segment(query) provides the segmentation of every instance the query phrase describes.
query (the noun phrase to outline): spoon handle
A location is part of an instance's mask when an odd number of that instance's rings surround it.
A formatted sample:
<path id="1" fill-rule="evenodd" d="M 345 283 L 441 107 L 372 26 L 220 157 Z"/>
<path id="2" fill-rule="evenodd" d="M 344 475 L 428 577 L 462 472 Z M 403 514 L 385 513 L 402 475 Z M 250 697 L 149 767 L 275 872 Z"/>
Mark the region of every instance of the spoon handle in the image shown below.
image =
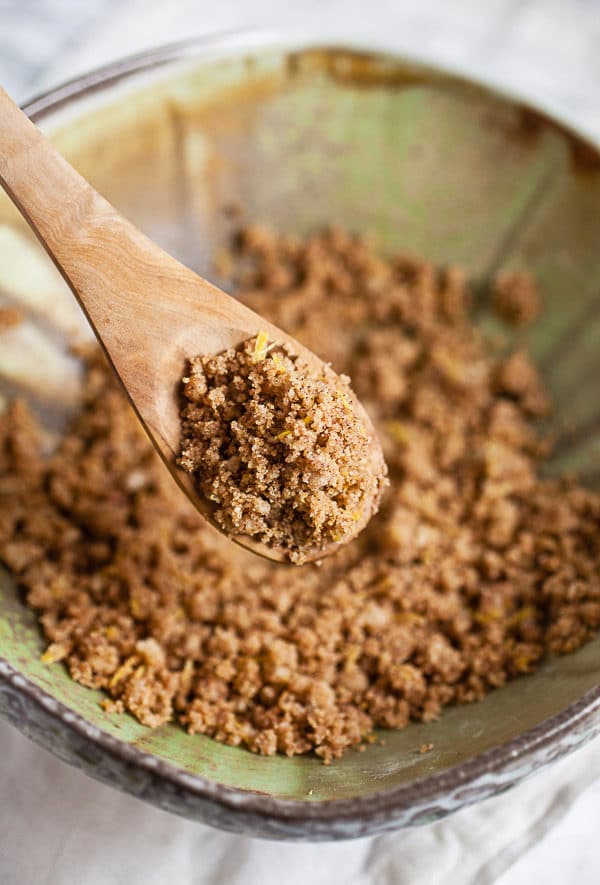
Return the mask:
<path id="1" fill-rule="evenodd" d="M 69 283 L 81 260 L 81 254 L 74 258 L 72 249 L 85 239 L 85 231 L 91 217 L 106 214 L 110 207 L 52 146 L 41 132 L 18 107 L 0 86 L 0 181 L 11 199 L 24 216 Z"/>
<path id="2" fill-rule="evenodd" d="M 217 353 L 270 325 L 160 249 L 114 208 L 55 150 L 48 140 L 0 87 L 0 183 L 29 223 L 75 295 L 138 412 L 164 456 L 172 459 L 179 445 L 178 401 L 175 394 L 187 358 L 197 352 Z"/>
<path id="3" fill-rule="evenodd" d="M 0 86 L 0 182 L 12 200 L 27 220 L 74 293 L 92 324 L 101 335 L 105 334 L 104 321 L 114 305 L 113 298 L 124 292 L 123 283 L 129 269 L 132 275 L 139 274 L 140 255 L 150 264 L 158 250 L 148 239 L 116 211 L 53 147 L 42 133 L 17 106 Z M 169 259 L 163 254 L 160 259 Z"/>

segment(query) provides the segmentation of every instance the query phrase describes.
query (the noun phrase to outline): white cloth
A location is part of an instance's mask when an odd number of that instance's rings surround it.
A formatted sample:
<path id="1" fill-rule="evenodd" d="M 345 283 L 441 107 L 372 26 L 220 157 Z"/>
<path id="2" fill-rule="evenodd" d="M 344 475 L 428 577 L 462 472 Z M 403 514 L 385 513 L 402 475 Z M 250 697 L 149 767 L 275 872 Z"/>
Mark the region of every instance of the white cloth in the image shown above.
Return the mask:
<path id="1" fill-rule="evenodd" d="M 300 885 L 488 885 L 527 885 L 540 879 L 546 885 L 596 885 L 600 880 L 600 846 L 596 837 L 600 792 L 600 740 L 514 789 L 430 826 L 351 843 L 307 845 L 273 843 L 229 835 L 169 815 L 96 783 L 32 745 L 5 723 L 0 723 L 0 885 L 209 885 Z M 301 0 L 291 5 L 273 0 L 218 0 L 55 0 L 0 0 L 0 78 L 25 94 L 120 56 L 167 40 L 240 27 L 302 27 L 316 33 L 353 33 L 363 40 L 449 65 L 529 96 L 600 137 L 600 53 L 600 0 L 391 0 L 370 0 L 367 16 L 363 0 Z M 46 62 L 54 38 L 57 56 L 39 77 L 41 51 Z M 31 33 L 37 34 L 35 57 L 31 49 Z"/>
<path id="2" fill-rule="evenodd" d="M 596 834 L 600 793 L 600 742 L 595 742 L 505 794 L 459 812 L 452 817 L 429 826 L 349 843 L 301 844 L 268 842 L 224 833 L 173 816 L 95 782 L 25 740 L 7 724 L 0 721 L 0 791 L 2 806 L 0 829 L 0 880 L 3 885 L 185 885 L 445 885 L 527 885 L 538 880 L 550 885 L 598 885 L 600 856 Z"/>

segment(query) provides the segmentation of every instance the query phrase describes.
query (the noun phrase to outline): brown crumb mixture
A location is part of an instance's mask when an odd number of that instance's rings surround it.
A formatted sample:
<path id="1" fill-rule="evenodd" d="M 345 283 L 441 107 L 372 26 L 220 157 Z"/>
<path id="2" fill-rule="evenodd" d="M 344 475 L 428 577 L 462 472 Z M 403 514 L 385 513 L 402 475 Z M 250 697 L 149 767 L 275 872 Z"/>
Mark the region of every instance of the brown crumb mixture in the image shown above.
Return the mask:
<path id="1" fill-rule="evenodd" d="M 306 362 L 294 355 L 288 346 L 269 345 L 267 333 L 259 332 L 257 336 L 217 356 L 192 358 L 187 376 L 183 378 L 182 441 L 178 465 L 194 476 L 202 496 L 215 503 L 214 518 L 228 536 L 246 535 L 283 550 L 294 563 L 304 562 L 308 551 L 321 551 L 329 544 L 347 542 L 361 530 L 378 507 L 386 482 L 383 462 L 377 457 L 378 447 L 355 411 L 348 378 L 337 376 L 326 364 L 317 378 Z"/>
<path id="2" fill-rule="evenodd" d="M 319 567 L 274 565 L 234 546 L 202 522 L 163 468 L 103 361 L 95 355 L 89 365 L 83 409 L 53 456 L 42 458 L 36 425 L 19 402 L 0 421 L 0 556 L 20 582 L 49 642 L 49 660 L 62 660 L 78 682 L 106 690 L 110 710 L 126 709 L 151 727 L 174 719 L 190 730 L 264 754 L 315 752 L 327 761 L 365 740 L 375 727 L 402 728 L 411 720 L 432 721 L 446 704 L 475 701 L 515 676 L 533 671 L 546 653 L 575 651 L 600 627 L 600 497 L 569 480 L 541 480 L 537 469 L 545 451 L 530 422 L 547 405 L 535 369 L 525 355 L 493 357 L 469 317 L 469 291 L 461 272 L 398 256 L 381 259 L 362 241 L 336 229 L 300 241 L 251 228 L 242 235 L 235 258 L 240 296 L 352 377 L 355 391 L 369 407 L 385 446 L 391 481 L 380 510 L 362 534 Z"/>

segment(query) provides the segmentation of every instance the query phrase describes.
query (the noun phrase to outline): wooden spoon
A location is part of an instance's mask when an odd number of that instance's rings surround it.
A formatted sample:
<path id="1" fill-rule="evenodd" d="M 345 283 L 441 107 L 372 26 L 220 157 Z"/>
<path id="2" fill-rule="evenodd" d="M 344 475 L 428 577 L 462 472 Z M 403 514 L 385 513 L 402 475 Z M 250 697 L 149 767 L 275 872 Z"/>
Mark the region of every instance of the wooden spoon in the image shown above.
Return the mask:
<path id="1" fill-rule="evenodd" d="M 286 343 L 318 373 L 323 362 L 287 334 L 191 271 L 148 239 L 87 183 L 66 161 L 0 87 L 0 183 L 27 220 L 77 298 L 154 445 L 178 483 L 204 517 L 220 530 L 213 518 L 214 505 L 199 495 L 192 477 L 178 468 L 175 461 L 180 447 L 179 390 L 188 357 L 220 353 L 265 330 L 271 341 Z M 374 469 L 381 473 L 383 458 L 373 425 L 356 398 L 353 404 L 370 437 Z M 286 552 L 243 535 L 231 539 L 272 560 L 287 561 Z M 308 561 L 324 557 L 341 545 L 333 542 L 322 548 L 306 551 Z M 357 535 L 371 516 L 367 507 L 364 520 L 356 522 Z"/>

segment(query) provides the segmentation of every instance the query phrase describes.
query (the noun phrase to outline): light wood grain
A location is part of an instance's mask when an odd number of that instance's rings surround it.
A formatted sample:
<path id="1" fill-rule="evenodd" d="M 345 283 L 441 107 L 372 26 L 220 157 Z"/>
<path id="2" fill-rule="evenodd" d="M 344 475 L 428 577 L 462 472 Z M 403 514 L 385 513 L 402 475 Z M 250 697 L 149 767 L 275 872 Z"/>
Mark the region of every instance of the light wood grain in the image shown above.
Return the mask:
<path id="1" fill-rule="evenodd" d="M 174 464 L 179 448 L 179 387 L 187 359 L 198 354 L 214 354 L 241 343 L 263 329 L 272 341 L 287 343 L 319 373 L 323 362 L 294 339 L 178 262 L 148 239 L 87 183 L 0 88 L 0 182 L 39 238 L 79 302 L 122 383 L 142 423 L 177 482 L 212 525 L 214 505 L 198 495 L 193 480 Z M 354 408 L 371 436 L 374 469 L 378 470 L 383 462 L 380 446 L 370 420 L 357 399 Z M 285 552 L 244 537 L 231 539 L 268 558 L 285 561 Z M 308 552 L 308 560 L 324 557 L 340 545 L 334 544 Z M 369 518 L 357 523 L 357 534 Z"/>

